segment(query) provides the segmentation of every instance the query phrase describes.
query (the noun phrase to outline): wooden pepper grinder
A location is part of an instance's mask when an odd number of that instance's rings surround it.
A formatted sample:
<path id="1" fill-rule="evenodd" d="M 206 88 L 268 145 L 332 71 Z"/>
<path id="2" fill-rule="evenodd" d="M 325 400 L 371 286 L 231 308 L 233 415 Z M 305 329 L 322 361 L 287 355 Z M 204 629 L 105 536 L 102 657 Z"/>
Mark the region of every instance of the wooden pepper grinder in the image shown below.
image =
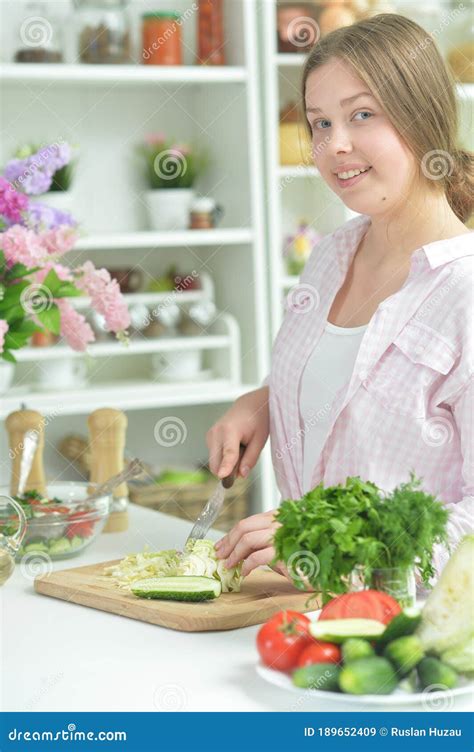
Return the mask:
<path id="1" fill-rule="evenodd" d="M 103 408 L 94 411 L 88 418 L 89 440 L 91 459 L 91 469 L 90 480 L 94 483 L 101 483 L 107 480 L 124 469 L 124 454 L 126 439 L 127 417 L 122 411 L 110 408 Z M 126 483 L 121 483 L 113 492 L 113 501 L 109 517 L 104 528 L 104 532 L 121 532 L 128 529 L 128 487 Z"/>
<path id="2" fill-rule="evenodd" d="M 34 457 L 31 469 L 27 479 L 25 491 L 34 490 L 47 497 L 47 492 L 43 461 L 44 439 L 44 429 L 45 421 L 41 414 L 32 410 L 19 410 L 8 415 L 5 424 L 9 437 L 10 455 L 12 459 L 12 464 L 10 488 L 10 493 L 13 497 L 17 493 L 20 475 L 20 467 L 23 448 L 23 442 L 25 433 L 30 430 L 36 431 L 38 435 L 38 445 Z"/>

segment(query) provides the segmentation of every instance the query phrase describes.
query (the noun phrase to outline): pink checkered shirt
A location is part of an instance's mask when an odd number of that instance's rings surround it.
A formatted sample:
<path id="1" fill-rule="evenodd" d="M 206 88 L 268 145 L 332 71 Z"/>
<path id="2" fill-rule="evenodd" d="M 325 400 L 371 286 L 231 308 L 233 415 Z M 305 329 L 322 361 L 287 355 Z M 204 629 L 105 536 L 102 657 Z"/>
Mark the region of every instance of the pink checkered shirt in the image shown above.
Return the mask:
<path id="1" fill-rule="evenodd" d="M 450 508 L 449 535 L 453 547 L 464 534 L 473 531 L 474 481 L 474 246 L 471 233 L 423 245 L 412 254 L 410 272 L 402 288 L 379 305 L 364 334 L 349 382 L 334 395 L 326 439 L 320 454 L 314 458 L 312 485 L 345 483 L 346 477 L 357 475 L 389 492 L 398 484 L 409 480 L 410 470 L 422 479 L 423 489 L 443 500 Z M 370 217 L 361 214 L 319 242 L 311 254 L 299 282 L 288 295 L 286 315 L 274 343 L 270 376 L 270 432 L 272 457 L 277 483 L 283 499 L 299 499 L 303 494 L 303 452 L 305 429 L 299 410 L 300 380 L 308 357 L 321 336 L 335 295 L 342 284 L 359 243 L 370 223 Z M 438 573 L 447 559 L 447 553 L 439 548 L 435 554 Z"/>

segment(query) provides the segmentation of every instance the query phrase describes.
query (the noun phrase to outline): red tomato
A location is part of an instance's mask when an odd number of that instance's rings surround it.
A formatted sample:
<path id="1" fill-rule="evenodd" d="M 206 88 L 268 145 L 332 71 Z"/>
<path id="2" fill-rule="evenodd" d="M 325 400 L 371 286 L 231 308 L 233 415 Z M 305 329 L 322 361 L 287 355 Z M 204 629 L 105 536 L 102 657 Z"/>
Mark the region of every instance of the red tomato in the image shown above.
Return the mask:
<path id="1" fill-rule="evenodd" d="M 70 515 L 68 519 L 73 520 L 66 530 L 65 536 L 70 539 L 75 536 L 88 537 L 93 533 L 95 520 L 83 520 L 84 515 L 90 514 L 86 511 L 79 511 Z"/>
<path id="2" fill-rule="evenodd" d="M 262 661 L 267 666 L 276 670 L 289 671 L 296 667 L 298 658 L 303 649 L 314 640 L 308 632 L 309 618 L 298 612 L 289 610 L 280 612 L 275 615 L 260 628 L 257 637 L 257 648 Z"/>
<path id="3" fill-rule="evenodd" d="M 366 590 L 357 592 L 344 594 L 336 597 L 323 607 L 319 619 L 364 618 L 377 620 L 387 625 L 395 615 L 401 612 L 401 608 L 398 602 L 388 594 L 381 591 L 371 590 Z"/>
<path id="4" fill-rule="evenodd" d="M 314 664 L 315 663 L 331 663 L 338 664 L 341 660 L 341 652 L 340 647 L 332 643 L 315 640 L 313 644 L 308 645 L 300 654 L 297 661 L 297 667 L 302 667 Z"/>

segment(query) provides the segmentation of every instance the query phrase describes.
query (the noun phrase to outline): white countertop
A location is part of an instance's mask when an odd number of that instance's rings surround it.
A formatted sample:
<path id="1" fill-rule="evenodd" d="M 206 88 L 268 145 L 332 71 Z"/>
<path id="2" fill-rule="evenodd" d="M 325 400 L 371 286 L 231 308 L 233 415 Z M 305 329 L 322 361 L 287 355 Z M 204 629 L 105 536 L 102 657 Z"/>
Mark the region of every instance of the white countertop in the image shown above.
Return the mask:
<path id="1" fill-rule="evenodd" d="M 4 711 L 282 711 L 378 710 L 367 706 L 355 705 L 349 700 L 343 704 L 306 700 L 295 708 L 298 695 L 271 686 L 256 674 L 257 653 L 254 642 L 259 626 L 227 631 L 191 633 L 172 630 L 40 595 L 34 592 L 32 580 L 25 577 L 18 566 L 15 573 L 0 590 L 0 665 L 1 671 L 0 708 Z M 104 534 L 80 557 L 54 563 L 54 569 L 64 569 L 116 559 L 141 550 L 147 542 L 152 549 L 181 548 L 190 528 L 189 522 L 132 505 L 128 532 L 117 534 Z M 455 698 L 451 710 L 473 710 L 472 700 L 465 698 Z M 424 710 L 418 706 L 400 708 L 393 706 L 385 709 Z M 217 540 L 223 533 L 214 532 L 210 537 Z"/>

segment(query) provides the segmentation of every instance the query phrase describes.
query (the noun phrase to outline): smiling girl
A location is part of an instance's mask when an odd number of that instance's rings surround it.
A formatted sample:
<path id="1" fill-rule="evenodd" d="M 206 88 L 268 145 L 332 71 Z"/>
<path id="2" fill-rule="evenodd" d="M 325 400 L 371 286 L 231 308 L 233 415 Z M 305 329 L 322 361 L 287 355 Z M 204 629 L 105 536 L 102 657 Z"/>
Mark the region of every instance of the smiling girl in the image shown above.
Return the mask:
<path id="1" fill-rule="evenodd" d="M 309 54 L 303 71 L 302 90 L 307 125 L 313 142 L 314 162 L 323 180 L 357 216 L 326 237 L 315 248 L 296 287 L 289 293 L 287 312 L 272 351 L 272 370 L 264 386 L 241 397 L 207 433 L 211 470 L 220 478 L 230 473 L 238 457 L 239 442 L 248 446 L 240 464 L 240 474 L 245 477 L 256 462 L 270 432 L 273 465 L 282 499 L 298 499 L 320 482 L 332 486 L 355 474 L 388 492 L 414 473 L 423 480 L 423 489 L 445 501 L 450 511 L 448 529 L 452 545 L 473 528 L 474 482 L 474 249 L 472 235 L 465 225 L 473 210 L 473 155 L 457 147 L 458 122 L 454 85 L 433 39 L 419 25 L 397 14 L 382 14 L 335 31 L 317 42 Z M 273 510 L 243 519 L 215 547 L 230 567 L 244 558 L 243 574 L 273 559 L 272 536 L 277 526 Z M 438 550 L 435 561 L 439 573 L 447 558 L 446 551 Z"/>

